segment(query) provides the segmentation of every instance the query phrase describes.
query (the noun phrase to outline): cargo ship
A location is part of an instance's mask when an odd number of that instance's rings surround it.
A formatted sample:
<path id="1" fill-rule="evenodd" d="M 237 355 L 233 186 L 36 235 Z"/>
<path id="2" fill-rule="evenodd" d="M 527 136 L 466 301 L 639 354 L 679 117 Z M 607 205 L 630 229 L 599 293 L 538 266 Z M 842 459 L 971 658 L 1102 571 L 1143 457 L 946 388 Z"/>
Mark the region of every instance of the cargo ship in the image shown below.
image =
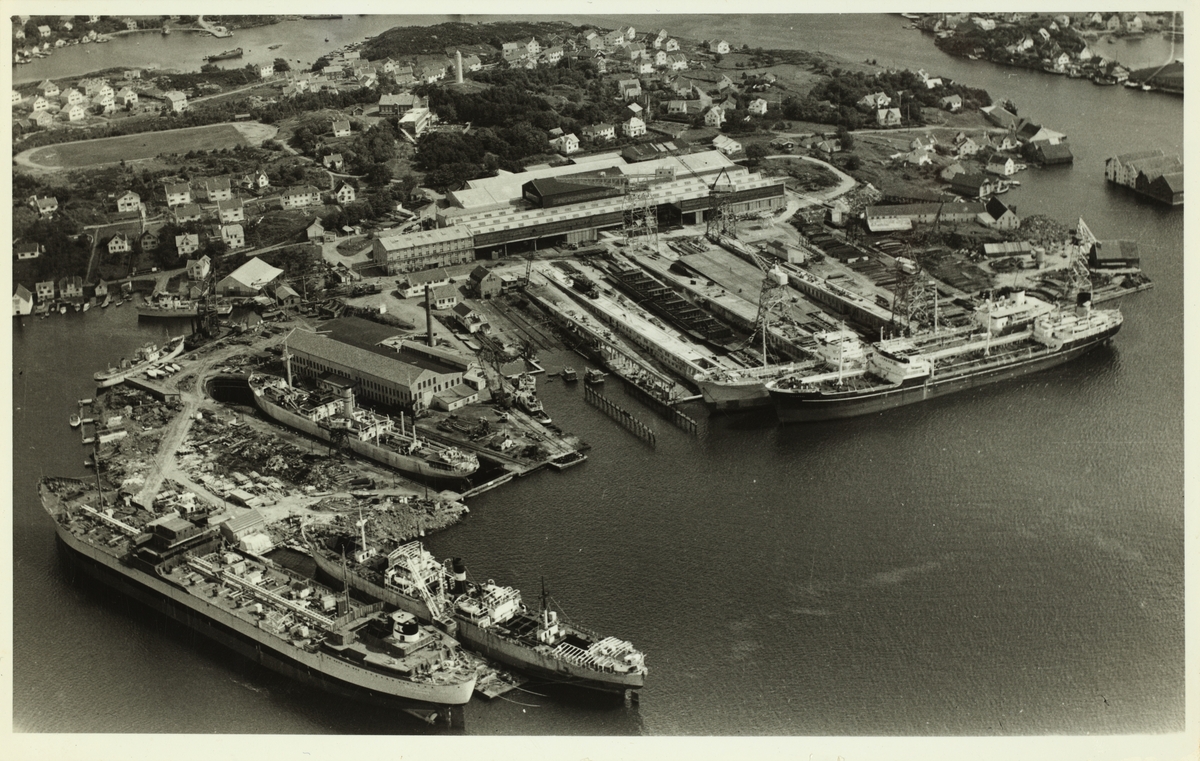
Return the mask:
<path id="1" fill-rule="evenodd" d="M 367 545 L 364 522 L 359 523 L 363 530 L 352 563 L 340 563 L 341 555 L 320 540 L 309 539 L 309 547 L 319 570 L 373 599 L 382 600 L 454 634 L 464 647 L 502 664 L 546 680 L 604 692 L 622 692 L 642 688 L 647 671 L 643 655 L 628 642 L 612 637 L 605 637 L 560 619 L 558 612 L 550 609 L 543 589 L 541 611 L 532 611 L 523 604 L 520 591 L 489 581 L 481 585 L 467 580 L 464 563 L 456 557 L 448 570 L 417 541 L 402 545 L 383 557 Z"/>
<path id="2" fill-rule="evenodd" d="M 132 359 L 123 358 L 117 367 L 112 367 L 94 374 L 94 379 L 100 387 L 109 387 L 121 383 L 127 378 L 153 368 L 178 356 L 183 350 L 185 336 L 180 336 L 168 341 L 161 349 L 151 342 L 138 350 Z"/>
<path id="3" fill-rule="evenodd" d="M 420 438 L 415 423 L 408 427 L 402 414 L 398 427 L 394 419 L 356 406 L 353 390 L 348 386 L 310 391 L 294 387 L 283 378 L 255 373 L 248 381 L 258 409 L 281 424 L 328 442 L 344 444 L 353 452 L 435 486 L 460 487 L 480 468 L 479 459 L 472 453 Z"/>
<path id="4" fill-rule="evenodd" d="M 205 61 L 212 62 L 223 60 L 237 58 L 241 57 L 243 54 L 243 49 L 240 47 L 234 49 L 222 52 L 223 53 L 209 55 L 205 57 Z"/>
<path id="5" fill-rule="evenodd" d="M 384 613 L 382 604 L 367 605 L 335 593 L 266 559 L 239 551 L 225 542 L 217 527 L 170 515 L 146 522 L 140 519 L 144 512 L 117 513 L 96 486 L 74 479 L 42 479 L 38 493 L 70 561 L 84 573 L 266 667 L 298 681 L 346 697 L 382 702 L 407 710 L 433 710 L 467 703 L 477 681 L 476 667 L 452 638 L 434 627 L 420 624 L 413 614 L 403 611 Z"/>
<path id="6" fill-rule="evenodd" d="M 1081 293 L 1075 308 L 1057 308 L 1019 291 L 999 302 L 990 301 L 974 313 L 972 324 L 958 329 L 928 330 L 914 336 L 889 339 L 872 344 L 863 367 L 812 374 L 794 375 L 765 384 L 780 420 L 786 423 L 826 420 L 869 414 L 1049 368 L 1076 358 L 1110 340 L 1120 329 L 1123 319 L 1119 311 L 1093 309 L 1089 294 Z"/>
<path id="7" fill-rule="evenodd" d="M 144 302 L 136 307 L 139 317 L 156 318 L 179 318 L 196 317 L 200 310 L 200 302 L 194 300 L 168 296 L 161 296 L 150 301 Z M 232 303 L 227 301 L 217 301 L 212 304 L 213 311 L 219 315 L 228 315 L 233 311 Z"/>

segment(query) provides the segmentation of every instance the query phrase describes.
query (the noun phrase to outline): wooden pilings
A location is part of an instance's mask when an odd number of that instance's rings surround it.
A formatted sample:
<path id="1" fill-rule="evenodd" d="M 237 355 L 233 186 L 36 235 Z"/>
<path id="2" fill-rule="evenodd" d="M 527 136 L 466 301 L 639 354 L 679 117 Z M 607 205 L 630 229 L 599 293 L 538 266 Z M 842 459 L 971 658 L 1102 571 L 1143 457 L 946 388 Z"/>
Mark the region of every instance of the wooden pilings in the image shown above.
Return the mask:
<path id="1" fill-rule="evenodd" d="M 598 408 L 625 428 L 654 447 L 656 447 L 656 436 L 655 432 L 622 408 L 597 391 L 590 385 L 584 385 L 584 399 Z"/>
<path id="2" fill-rule="evenodd" d="M 697 434 L 698 425 L 696 421 L 663 400 L 658 398 L 628 378 L 621 376 L 626 391 L 636 398 L 645 403 L 682 430 L 693 435 Z"/>

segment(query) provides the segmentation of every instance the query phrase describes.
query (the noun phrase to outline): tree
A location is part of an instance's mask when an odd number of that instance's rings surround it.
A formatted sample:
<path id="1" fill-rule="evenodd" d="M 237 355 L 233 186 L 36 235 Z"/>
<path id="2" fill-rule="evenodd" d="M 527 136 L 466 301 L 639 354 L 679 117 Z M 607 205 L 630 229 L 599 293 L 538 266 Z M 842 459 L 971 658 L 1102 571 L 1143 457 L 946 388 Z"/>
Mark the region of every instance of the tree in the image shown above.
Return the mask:
<path id="1" fill-rule="evenodd" d="M 392 180 L 392 171 L 386 164 L 378 163 L 370 166 L 366 173 L 366 181 L 369 186 L 376 187 L 387 185 Z"/>
<path id="2" fill-rule="evenodd" d="M 769 155 L 770 151 L 766 143 L 757 142 L 746 147 L 745 152 L 747 158 L 756 164 L 762 159 Z"/>
<path id="3" fill-rule="evenodd" d="M 841 144 L 843 150 L 846 151 L 852 150 L 854 146 L 854 138 L 851 132 L 843 125 L 838 127 L 837 133 L 837 137 Z"/>
<path id="4" fill-rule="evenodd" d="M 290 71 L 290 66 L 284 58 L 277 58 L 274 60 L 273 67 L 275 72 L 285 72 Z"/>

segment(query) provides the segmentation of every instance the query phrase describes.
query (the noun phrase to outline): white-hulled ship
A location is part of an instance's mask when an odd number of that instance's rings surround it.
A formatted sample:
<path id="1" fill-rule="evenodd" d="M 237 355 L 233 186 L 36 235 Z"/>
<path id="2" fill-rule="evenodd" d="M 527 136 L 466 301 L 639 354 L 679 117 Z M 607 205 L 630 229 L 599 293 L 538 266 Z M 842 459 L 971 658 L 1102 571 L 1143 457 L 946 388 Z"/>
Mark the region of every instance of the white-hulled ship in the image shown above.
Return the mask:
<path id="1" fill-rule="evenodd" d="M 489 581 L 481 585 L 468 581 L 461 559 L 455 559 L 449 571 L 418 542 L 407 543 L 383 557 L 367 546 L 365 528 L 352 562 L 343 565 L 339 554 L 319 540 L 309 540 L 310 551 L 321 571 L 370 597 L 399 607 L 453 634 L 463 646 L 497 662 L 550 681 L 609 692 L 641 689 L 647 672 L 643 654 L 626 641 L 600 635 L 564 621 L 548 605 L 544 592 L 541 611 L 532 611 L 523 604 L 519 590 Z"/>
<path id="2" fill-rule="evenodd" d="M 200 303 L 195 300 L 166 295 L 161 295 L 136 307 L 139 317 L 156 318 L 179 318 L 196 317 L 200 311 Z M 222 316 L 229 315 L 232 311 L 232 303 L 226 300 L 213 301 L 211 307 L 217 314 Z"/>
<path id="3" fill-rule="evenodd" d="M 1119 331 L 1123 319 L 1119 311 L 1092 309 L 1089 294 L 1081 294 L 1077 307 L 1060 309 L 1020 291 L 1000 301 L 990 301 L 974 313 L 973 324 L 964 328 L 928 331 L 911 337 L 889 339 L 873 344 L 863 366 L 852 369 L 791 376 L 765 384 L 781 422 L 807 422 L 868 414 L 1044 369 L 1069 361 L 1106 342 Z"/>
<path id="4" fill-rule="evenodd" d="M 402 415 L 398 426 L 394 419 L 356 406 L 353 390 L 347 385 L 337 390 L 309 391 L 292 387 L 284 378 L 256 373 L 248 379 L 256 404 L 269 417 L 287 426 L 328 442 L 344 442 L 348 448 L 358 454 L 434 485 L 445 486 L 460 486 L 479 469 L 479 461 L 475 454 L 420 438 L 415 423 L 408 427 Z"/>
<path id="5" fill-rule="evenodd" d="M 152 343 L 146 345 L 138 350 L 132 359 L 123 358 L 117 367 L 112 367 L 94 374 L 94 379 L 99 387 L 108 387 L 121 383 L 127 378 L 165 363 L 178 356 L 183 351 L 185 335 L 170 340 L 161 348 Z"/>
<path id="6" fill-rule="evenodd" d="M 266 560 L 239 552 L 224 543 L 216 527 L 196 524 L 177 516 L 141 523 L 136 514 L 119 516 L 105 506 L 99 491 L 76 479 L 44 479 L 38 486 L 43 505 L 53 519 L 58 538 L 83 572 L 274 671 L 343 696 L 381 700 L 405 708 L 428 709 L 465 704 L 470 699 L 478 672 L 451 637 L 433 627 L 421 625 L 409 612 L 382 613 L 383 604 L 367 605 L 350 600 Z"/>

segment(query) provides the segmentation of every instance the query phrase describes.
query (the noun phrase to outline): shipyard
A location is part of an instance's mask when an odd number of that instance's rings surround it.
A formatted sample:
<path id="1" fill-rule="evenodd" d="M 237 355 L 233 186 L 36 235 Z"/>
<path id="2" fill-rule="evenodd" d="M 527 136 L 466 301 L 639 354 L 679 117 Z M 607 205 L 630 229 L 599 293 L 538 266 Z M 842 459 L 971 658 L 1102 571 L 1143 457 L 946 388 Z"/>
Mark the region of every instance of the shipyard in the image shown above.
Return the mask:
<path id="1" fill-rule="evenodd" d="M 1157 327 L 1146 310 L 1175 289 L 1173 243 L 1152 227 L 1174 230 L 1183 205 L 1183 158 L 1171 141 L 1133 132 L 1097 151 L 1085 129 L 1031 91 L 977 89 L 965 67 L 991 65 L 963 44 L 1031 28 L 1037 56 L 1052 57 L 1039 14 L 941 14 L 897 19 L 914 39 L 968 59 L 955 69 L 860 61 L 622 26 L 611 30 L 556 21 L 438 25 L 432 43 L 425 27 L 399 27 L 328 52 L 308 71 L 266 52 L 255 31 L 288 24 L 363 26 L 362 16 L 194 17 L 217 30 L 198 74 L 146 70 L 127 84 L 156 105 L 92 111 L 71 131 L 18 127 L 14 152 L 14 331 L 32 336 L 65 326 L 124 325 L 122 339 L 52 352 L 87 387 L 55 402 L 56 435 L 71 435 L 73 470 L 32 467 L 38 519 L 69 579 L 114 590 L 195 640 L 238 655 L 239 689 L 341 698 L 387 712 L 387 733 L 473 734 L 464 717 L 520 717 L 573 716 L 566 733 L 643 731 L 642 717 L 694 700 L 714 673 L 757 673 L 778 630 L 790 638 L 838 621 L 845 590 L 882 590 L 963 560 L 946 552 L 865 572 L 831 554 L 859 541 L 826 539 L 824 499 L 857 521 L 837 489 L 888 478 L 896 453 L 928 446 L 931 460 L 1001 469 L 1004 423 L 1085 392 L 1095 420 L 1115 413 L 1105 396 Z M 764 557 L 777 605 L 724 611 L 704 576 L 725 565 L 741 589 L 761 583 L 748 569 Z M 55 81 L 14 87 L 14 116 L 57 111 Z M 767 532 L 790 538 L 787 546 L 722 557 L 723 544 Z M 767 701 L 750 701 L 739 726 L 787 734 Z M 871 526 L 880 538 L 912 508 L 910 497 L 876 496 L 895 516 Z M 960 470 L 915 463 L 900 479 L 955 480 Z M 1078 444 L 1066 414 L 1046 438 L 1065 451 Z M 925 439 L 921 416 L 959 426 Z M 983 495 L 977 503 L 1007 520 L 1003 497 Z M 190 31 L 193 17 L 164 17 L 161 30 Z M 976 505 L 971 475 L 950 502 Z M 694 664 L 695 636 L 721 643 Z M 1102 97 L 1133 97 L 1128 89 L 1084 85 Z M 664 597 L 697 605 L 659 616 Z M 93 144 L 109 164 L 90 164 L 81 147 Z M 669 734 L 704 730 L 672 718 Z M 690 549 L 669 549 L 675 526 Z M 1067 182 L 1089 186 L 1075 205 Z M 212 121 L 234 108 L 237 124 Z"/>

